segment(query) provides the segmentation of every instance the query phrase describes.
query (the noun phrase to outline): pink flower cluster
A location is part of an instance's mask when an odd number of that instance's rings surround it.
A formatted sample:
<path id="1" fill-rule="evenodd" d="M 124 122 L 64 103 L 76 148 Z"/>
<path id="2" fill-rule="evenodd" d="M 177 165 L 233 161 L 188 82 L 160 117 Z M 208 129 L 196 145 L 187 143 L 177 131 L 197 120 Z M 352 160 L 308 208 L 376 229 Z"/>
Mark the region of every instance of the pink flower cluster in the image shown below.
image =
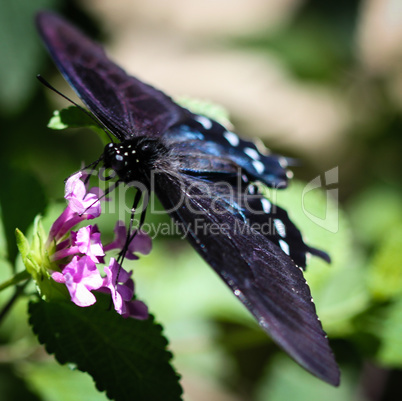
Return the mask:
<path id="1" fill-rule="evenodd" d="M 104 276 L 101 275 L 97 266 L 104 261 L 105 252 L 114 249 L 121 250 L 126 242 L 127 232 L 123 222 L 118 221 L 115 228 L 115 238 L 113 242 L 107 245 L 102 245 L 100 232 L 96 224 L 80 228 L 76 231 L 71 231 L 75 226 L 85 220 L 93 219 L 100 216 L 101 212 L 100 200 L 101 192 L 98 188 L 93 188 L 88 191 L 82 179 L 84 174 L 80 172 L 67 179 L 65 190 L 65 198 L 68 202 L 68 206 L 51 227 L 47 247 L 55 244 L 55 251 L 51 256 L 51 261 L 56 262 L 60 270 L 52 272 L 51 277 L 58 283 L 65 284 L 70 294 L 72 302 L 81 307 L 90 306 L 96 302 L 96 298 L 92 291 L 97 291 L 111 294 L 115 310 L 124 317 L 132 317 L 145 320 L 148 316 L 147 306 L 141 301 L 132 299 L 134 294 L 134 284 L 131 275 L 112 257 L 108 266 L 104 266 Z M 139 259 L 133 252 L 149 253 L 152 245 L 149 236 L 140 231 L 130 243 L 125 258 L 130 259 Z"/>

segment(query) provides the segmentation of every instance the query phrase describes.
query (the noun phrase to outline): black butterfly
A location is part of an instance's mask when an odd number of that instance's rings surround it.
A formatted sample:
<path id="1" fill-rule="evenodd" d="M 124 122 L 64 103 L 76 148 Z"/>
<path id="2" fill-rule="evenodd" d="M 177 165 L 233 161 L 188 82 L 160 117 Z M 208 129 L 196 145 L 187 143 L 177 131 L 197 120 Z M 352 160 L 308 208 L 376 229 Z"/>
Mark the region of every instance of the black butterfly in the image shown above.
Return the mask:
<path id="1" fill-rule="evenodd" d="M 107 58 L 102 48 L 60 17 L 48 12 L 42 12 L 37 17 L 37 26 L 50 53 L 62 74 L 102 125 L 121 142 L 106 145 L 102 158 L 104 165 L 117 173 L 120 182 L 129 183 L 139 181 L 149 190 L 154 191 L 173 219 L 186 230 L 190 243 L 211 266 L 258 321 L 261 327 L 291 356 L 301 365 L 319 378 L 333 385 L 339 385 L 339 370 L 315 310 L 310 291 L 303 276 L 307 253 L 316 254 L 329 262 L 329 255 L 305 244 L 299 231 L 289 218 L 286 211 L 274 205 L 261 194 L 255 181 L 274 188 L 287 185 L 287 158 L 260 152 L 254 143 L 241 139 L 218 123 L 204 116 L 194 114 L 173 102 L 170 97 L 133 77 Z"/>

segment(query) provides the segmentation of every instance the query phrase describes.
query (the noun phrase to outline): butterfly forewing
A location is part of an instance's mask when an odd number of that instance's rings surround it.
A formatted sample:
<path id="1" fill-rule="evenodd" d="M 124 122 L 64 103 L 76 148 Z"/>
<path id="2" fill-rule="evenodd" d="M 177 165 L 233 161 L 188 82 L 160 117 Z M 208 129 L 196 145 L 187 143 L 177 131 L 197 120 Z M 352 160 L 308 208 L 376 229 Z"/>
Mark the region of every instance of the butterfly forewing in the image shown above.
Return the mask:
<path id="1" fill-rule="evenodd" d="M 58 68 L 83 101 L 99 120 L 109 131 L 122 141 L 129 138 L 146 134 L 158 136 L 170 127 L 191 116 L 190 112 L 174 103 L 170 98 L 163 93 L 127 74 L 124 70 L 108 59 L 102 47 L 87 37 L 60 17 L 51 13 L 44 12 L 37 15 L 37 25 L 43 39 Z"/>

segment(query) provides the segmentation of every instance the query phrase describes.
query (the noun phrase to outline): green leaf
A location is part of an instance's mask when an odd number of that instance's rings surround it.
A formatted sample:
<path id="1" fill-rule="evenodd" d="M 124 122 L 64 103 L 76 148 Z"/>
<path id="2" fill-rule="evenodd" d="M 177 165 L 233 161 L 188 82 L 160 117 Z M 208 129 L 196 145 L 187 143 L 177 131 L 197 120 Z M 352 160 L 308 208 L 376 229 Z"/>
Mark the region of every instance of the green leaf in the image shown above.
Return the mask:
<path id="1" fill-rule="evenodd" d="M 203 115 L 215 120 L 216 121 L 227 127 L 232 125 L 229 118 L 229 112 L 222 106 L 213 102 L 205 100 L 192 98 L 183 96 L 175 99 L 177 103 L 193 112 L 193 113 Z"/>
<path id="2" fill-rule="evenodd" d="M 3 401 L 17 401 L 21 400 L 28 401 L 45 401 L 40 399 L 37 395 L 32 392 L 32 389 L 28 388 L 27 384 L 21 377 L 17 369 L 11 364 L 6 362 L 7 358 L 0 364 L 0 399 Z M 2 344 L 3 349 L 7 349 L 8 353 L 10 351 Z"/>
<path id="3" fill-rule="evenodd" d="M 53 115 L 48 124 L 48 128 L 56 130 L 63 130 L 69 128 L 81 128 L 86 127 L 91 129 L 101 136 L 102 139 L 106 142 L 110 141 L 101 125 L 81 108 L 76 106 L 71 106 L 61 110 L 54 111 Z"/>
<path id="4" fill-rule="evenodd" d="M 19 251 L 20 252 L 23 259 L 25 259 L 28 255 L 30 251 L 30 244 L 29 242 L 22 232 L 17 228 L 15 234 L 16 232 L 16 240 Z"/>
<path id="5" fill-rule="evenodd" d="M 328 401 L 351 400 L 358 401 L 364 399 L 356 395 L 356 386 L 357 374 L 352 371 L 342 369 L 341 385 L 337 388 L 333 387 L 313 376 L 296 364 L 290 358 L 283 354 L 279 354 L 274 357 L 263 376 L 257 391 L 257 401 L 282 401 L 286 400 L 309 401 Z"/>
<path id="6" fill-rule="evenodd" d="M 61 110 L 55 110 L 51 119 L 48 124 L 48 128 L 56 130 L 60 130 L 68 128 L 91 127 L 96 125 L 93 119 L 88 115 L 80 108 L 76 106 L 71 106 Z"/>
<path id="7" fill-rule="evenodd" d="M 377 327 L 376 334 L 380 334 L 382 342 L 377 356 L 380 362 L 389 367 L 402 368 L 402 298 L 400 298 L 395 302 L 388 306 L 387 311 L 381 325 Z M 380 326 L 381 330 L 377 330 Z"/>
<path id="8" fill-rule="evenodd" d="M 296 180 L 292 180 L 288 189 L 281 191 L 266 190 L 268 197 L 275 203 L 285 208 L 296 225 L 300 229 L 307 244 L 324 250 L 332 257 L 330 266 L 317 257 L 312 257 L 308 264 L 305 276 L 310 287 L 317 309 L 318 315 L 322 321 L 325 330 L 331 335 L 341 336 L 349 333 L 352 329 L 352 318 L 366 309 L 370 300 L 365 278 L 366 272 L 365 266 L 360 259 L 357 251 L 351 249 L 353 242 L 348 220 L 331 194 L 318 187 L 313 190 L 312 186 Z"/>
<path id="9" fill-rule="evenodd" d="M 374 298 L 380 301 L 385 301 L 402 294 L 402 255 L 401 251 L 402 237 L 402 226 L 388 230 L 387 236 L 384 236 L 382 242 L 372 258 L 372 263 L 368 272 L 368 278 L 369 288 Z"/>
<path id="10" fill-rule="evenodd" d="M 55 360 L 42 363 L 25 363 L 20 369 L 21 373 L 31 389 L 34 389 L 36 394 L 40 395 L 42 401 L 77 401 L 77 399 L 88 401 L 103 401 L 107 400 L 106 394 L 97 392 L 89 375 L 85 375 L 75 369 L 72 369 L 67 366 L 59 366 Z"/>
<path id="11" fill-rule="evenodd" d="M 22 109 L 26 104 L 29 99 L 29 95 L 39 85 L 34 77 L 38 73 L 40 65 L 45 54 L 35 28 L 34 19 L 37 10 L 49 8 L 54 4 L 56 4 L 55 0 L 37 0 L 33 1 L 19 0 L 15 0 L 11 2 L 5 1 L 0 1 L 0 51 L 1 55 L 0 62 L 0 74 L 1 78 L 0 93 L 0 113 L 12 113 Z"/>
<path id="12" fill-rule="evenodd" d="M 383 185 L 377 185 L 371 187 L 352 199 L 349 210 L 355 230 L 356 235 L 360 241 L 370 246 L 378 243 L 388 236 L 389 231 L 398 226 L 402 226 L 402 218 L 401 199 L 402 195 L 400 191 Z"/>
<path id="13" fill-rule="evenodd" d="M 184 239 L 180 243 L 168 240 L 155 242 L 154 250 L 151 254 L 136 261 L 135 274 L 137 286 L 137 291 L 141 299 L 145 299 L 147 304 L 152 305 L 152 310 L 156 311 L 159 318 L 162 322 L 182 321 L 184 326 L 190 322 L 205 319 L 209 322 L 213 319 L 217 319 L 244 324 L 259 328 L 256 321 L 243 305 L 237 299 L 222 280 Z M 169 337 L 172 333 L 168 331 Z"/>
<path id="14" fill-rule="evenodd" d="M 7 251 L 7 243 L 6 236 L 3 224 L 2 212 L 1 203 L 0 205 L 0 260 L 6 260 L 8 256 Z"/>
<path id="15" fill-rule="evenodd" d="M 154 400 L 173 401 L 181 400 L 181 389 L 178 376 L 170 364 L 172 356 L 166 349 L 167 341 L 162 334 L 162 327 L 154 322 L 153 316 L 145 321 L 123 318 L 114 312 L 108 310 L 110 298 L 99 294 L 97 303 L 91 307 L 81 308 L 69 302 L 46 302 L 38 300 L 29 304 L 30 322 L 41 343 L 45 345 L 47 352 L 54 354 L 60 364 L 72 363 L 80 370 L 89 373 L 93 378 L 98 389 L 106 392 L 109 398 L 119 401 L 131 400 L 142 401 Z"/>
<path id="16" fill-rule="evenodd" d="M 42 212 L 46 205 L 46 198 L 41 184 L 35 176 L 28 172 L 6 166 L 0 163 L 0 168 L 5 177 L 12 177 L 12 179 L 2 181 L 2 189 L 0 192 L 0 204 L 2 212 L 3 221 L 8 247 L 8 255 L 11 262 L 13 262 L 17 254 L 17 247 L 15 241 L 15 228 L 17 227 L 24 233 L 37 214 Z"/>

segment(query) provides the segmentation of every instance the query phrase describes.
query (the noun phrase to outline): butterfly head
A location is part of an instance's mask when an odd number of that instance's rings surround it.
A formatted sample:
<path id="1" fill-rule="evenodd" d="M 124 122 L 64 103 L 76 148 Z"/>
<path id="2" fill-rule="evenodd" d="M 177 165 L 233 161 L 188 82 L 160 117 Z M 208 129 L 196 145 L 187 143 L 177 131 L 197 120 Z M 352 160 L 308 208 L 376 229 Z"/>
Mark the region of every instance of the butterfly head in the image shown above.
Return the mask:
<path id="1" fill-rule="evenodd" d="M 135 137 L 120 143 L 110 143 L 105 147 L 103 157 L 105 167 L 113 169 L 122 181 L 127 183 L 149 176 L 150 171 L 157 167 L 157 162 L 167 151 L 164 145 L 158 140 L 142 137 Z"/>

